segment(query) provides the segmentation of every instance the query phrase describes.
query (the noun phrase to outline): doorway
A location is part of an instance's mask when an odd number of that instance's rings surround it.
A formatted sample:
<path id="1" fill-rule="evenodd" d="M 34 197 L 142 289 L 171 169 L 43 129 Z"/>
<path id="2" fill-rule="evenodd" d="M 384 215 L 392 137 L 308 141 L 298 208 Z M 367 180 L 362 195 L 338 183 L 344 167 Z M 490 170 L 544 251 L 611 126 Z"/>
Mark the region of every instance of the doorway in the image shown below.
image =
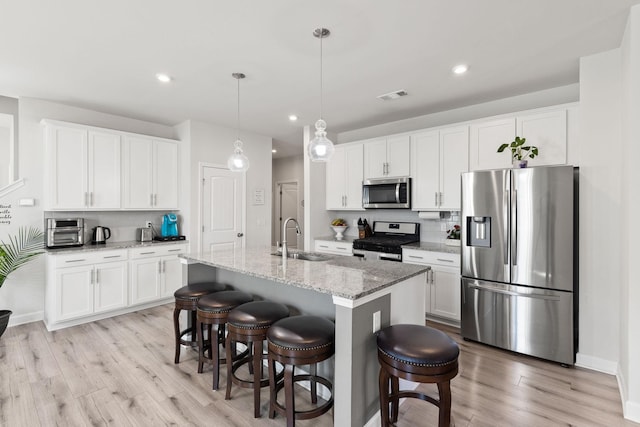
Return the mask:
<path id="1" fill-rule="evenodd" d="M 276 199 L 275 204 L 276 210 L 274 220 L 275 231 L 273 234 L 276 241 L 283 242 L 283 223 L 286 218 L 293 217 L 299 222 L 300 230 L 303 230 L 302 218 L 299 209 L 298 181 L 277 182 L 275 191 Z M 290 222 L 287 227 L 286 234 L 286 240 L 289 248 L 298 248 L 300 239 L 302 235 L 297 235 L 294 222 Z"/>

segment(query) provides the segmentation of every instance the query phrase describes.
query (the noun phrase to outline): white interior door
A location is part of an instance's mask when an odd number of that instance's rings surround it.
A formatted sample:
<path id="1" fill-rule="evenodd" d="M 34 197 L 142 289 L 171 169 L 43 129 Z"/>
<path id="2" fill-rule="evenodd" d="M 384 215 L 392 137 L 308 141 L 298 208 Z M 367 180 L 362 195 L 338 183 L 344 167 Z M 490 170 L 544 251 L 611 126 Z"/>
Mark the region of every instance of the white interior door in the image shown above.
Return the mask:
<path id="1" fill-rule="evenodd" d="M 233 172 L 223 168 L 203 166 L 202 198 L 202 228 L 201 251 L 224 249 L 233 250 L 244 246 L 244 225 L 242 221 L 243 199 L 243 188 L 244 174 Z"/>
<path id="2" fill-rule="evenodd" d="M 280 203 L 279 234 L 279 241 L 283 241 L 282 228 L 283 222 L 287 217 L 292 217 L 299 221 L 297 208 L 298 206 L 298 186 L 297 182 L 288 182 L 284 183 L 280 183 L 280 189 L 279 193 L 280 197 Z M 298 248 L 298 236 L 296 232 L 295 223 L 291 222 L 287 225 L 286 236 L 287 246 L 290 248 Z"/>

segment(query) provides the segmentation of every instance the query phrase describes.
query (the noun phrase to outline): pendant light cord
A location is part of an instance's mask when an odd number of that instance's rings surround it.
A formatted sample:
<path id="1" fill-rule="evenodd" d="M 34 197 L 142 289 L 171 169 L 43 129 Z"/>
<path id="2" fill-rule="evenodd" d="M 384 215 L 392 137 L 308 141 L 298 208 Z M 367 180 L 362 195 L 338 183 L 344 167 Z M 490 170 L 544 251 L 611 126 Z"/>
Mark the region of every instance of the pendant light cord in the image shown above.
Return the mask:
<path id="1" fill-rule="evenodd" d="M 237 140 L 240 140 L 239 134 L 240 130 L 240 80 L 238 77 L 237 82 Z"/>
<path id="2" fill-rule="evenodd" d="M 321 28 L 320 31 L 320 87 L 320 119 L 324 118 L 323 117 L 323 42 L 324 34 L 323 36 L 324 28 Z"/>

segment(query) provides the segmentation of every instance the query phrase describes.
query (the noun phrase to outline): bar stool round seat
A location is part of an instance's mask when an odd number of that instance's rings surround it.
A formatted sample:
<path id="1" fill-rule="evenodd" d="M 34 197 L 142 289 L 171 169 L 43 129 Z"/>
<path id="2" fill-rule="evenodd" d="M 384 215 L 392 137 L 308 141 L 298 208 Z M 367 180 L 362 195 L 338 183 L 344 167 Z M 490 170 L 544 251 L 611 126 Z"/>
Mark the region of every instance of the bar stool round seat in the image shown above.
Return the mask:
<path id="1" fill-rule="evenodd" d="M 457 375 L 459 350 L 457 343 L 446 334 L 434 328 L 418 325 L 393 325 L 379 331 L 377 336 L 378 358 L 380 365 L 379 382 L 380 404 L 382 423 L 382 427 L 386 427 L 398 421 L 399 403 L 400 398 L 417 398 L 431 403 L 439 408 L 439 427 L 449 427 L 451 420 L 451 401 L 450 380 Z M 437 384 L 439 395 L 439 400 L 419 392 L 399 390 L 399 378 L 420 383 L 433 383 Z"/>
<path id="2" fill-rule="evenodd" d="M 335 324 L 327 318 L 303 315 L 285 318 L 275 322 L 267 332 L 270 387 L 270 397 L 269 418 L 274 418 L 277 412 L 286 416 L 287 427 L 295 427 L 295 420 L 301 420 L 315 418 L 329 411 L 333 406 L 333 386 L 329 380 L 316 374 L 316 364 L 330 358 L 335 352 Z M 324 385 L 331 394 L 330 398 L 324 403 L 309 410 L 299 411 L 295 410 L 294 384 L 299 381 L 309 381 L 311 388 L 311 404 L 317 404 L 317 383 Z M 303 375 L 295 375 L 295 366 L 310 365 L 310 373 Z M 276 374 L 276 361 L 284 366 L 284 374 L 282 380 Z M 285 405 L 278 403 L 277 394 L 283 387 L 285 391 Z"/>
<path id="3" fill-rule="evenodd" d="M 251 295 L 241 291 L 230 290 L 218 292 L 201 297 L 197 304 L 197 323 L 199 356 L 198 361 L 198 373 L 202 373 L 204 362 L 213 366 L 213 383 L 212 388 L 216 391 L 219 387 L 219 367 L 221 363 L 226 363 L 225 358 L 221 359 L 219 353 L 219 344 L 224 344 L 225 325 L 230 311 L 235 307 L 253 300 Z M 207 346 L 204 340 L 204 327 L 206 326 L 209 339 Z M 209 357 L 204 356 L 208 347 L 210 351 Z M 212 331 L 214 324 L 216 331 Z"/>
<path id="4" fill-rule="evenodd" d="M 232 383 L 244 388 L 252 388 L 254 397 L 254 418 L 260 418 L 260 389 L 269 385 L 269 378 L 262 378 L 262 361 L 267 358 L 263 353 L 263 342 L 266 338 L 267 332 L 273 323 L 289 316 L 289 310 L 286 305 L 269 301 L 253 301 L 238 306 L 229 313 L 227 321 L 226 356 L 227 364 L 227 379 L 225 400 L 230 400 Z M 251 347 L 249 354 L 243 357 L 233 357 L 232 350 L 239 341 Z M 242 379 L 236 376 L 236 370 L 246 363 L 252 376 L 251 380 Z"/>
<path id="5" fill-rule="evenodd" d="M 180 288 L 174 292 L 175 302 L 173 317 L 175 338 L 175 354 L 174 363 L 179 363 L 181 349 L 180 346 L 185 345 L 193 347 L 197 347 L 198 343 L 197 339 L 196 316 L 198 300 L 203 296 L 212 293 L 224 290 L 226 286 L 222 284 L 214 282 L 204 282 L 191 284 Z M 190 321 L 189 327 L 181 331 L 179 323 L 179 317 L 182 310 L 189 311 Z M 183 339 L 186 334 L 190 334 L 191 338 L 190 340 Z"/>

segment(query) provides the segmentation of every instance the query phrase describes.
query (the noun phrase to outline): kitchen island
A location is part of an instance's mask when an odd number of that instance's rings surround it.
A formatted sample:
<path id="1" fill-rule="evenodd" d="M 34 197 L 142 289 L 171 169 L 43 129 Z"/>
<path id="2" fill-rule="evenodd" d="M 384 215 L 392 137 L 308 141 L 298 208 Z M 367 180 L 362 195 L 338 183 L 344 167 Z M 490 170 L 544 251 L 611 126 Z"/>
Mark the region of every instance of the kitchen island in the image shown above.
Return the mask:
<path id="1" fill-rule="evenodd" d="M 363 261 L 356 257 L 326 256 L 327 261 L 309 261 L 289 258 L 285 260 L 272 254 L 276 248 L 262 247 L 180 255 L 187 270 L 188 284 L 212 279 L 250 293 L 257 299 L 266 299 L 287 304 L 294 314 L 309 314 L 327 317 L 335 321 L 336 335 L 336 351 L 333 363 L 323 363 L 318 372 L 333 379 L 334 395 L 334 425 L 341 426 L 379 425 L 378 380 L 378 365 L 374 329 L 400 323 L 424 324 L 426 267 L 385 261 Z"/>

